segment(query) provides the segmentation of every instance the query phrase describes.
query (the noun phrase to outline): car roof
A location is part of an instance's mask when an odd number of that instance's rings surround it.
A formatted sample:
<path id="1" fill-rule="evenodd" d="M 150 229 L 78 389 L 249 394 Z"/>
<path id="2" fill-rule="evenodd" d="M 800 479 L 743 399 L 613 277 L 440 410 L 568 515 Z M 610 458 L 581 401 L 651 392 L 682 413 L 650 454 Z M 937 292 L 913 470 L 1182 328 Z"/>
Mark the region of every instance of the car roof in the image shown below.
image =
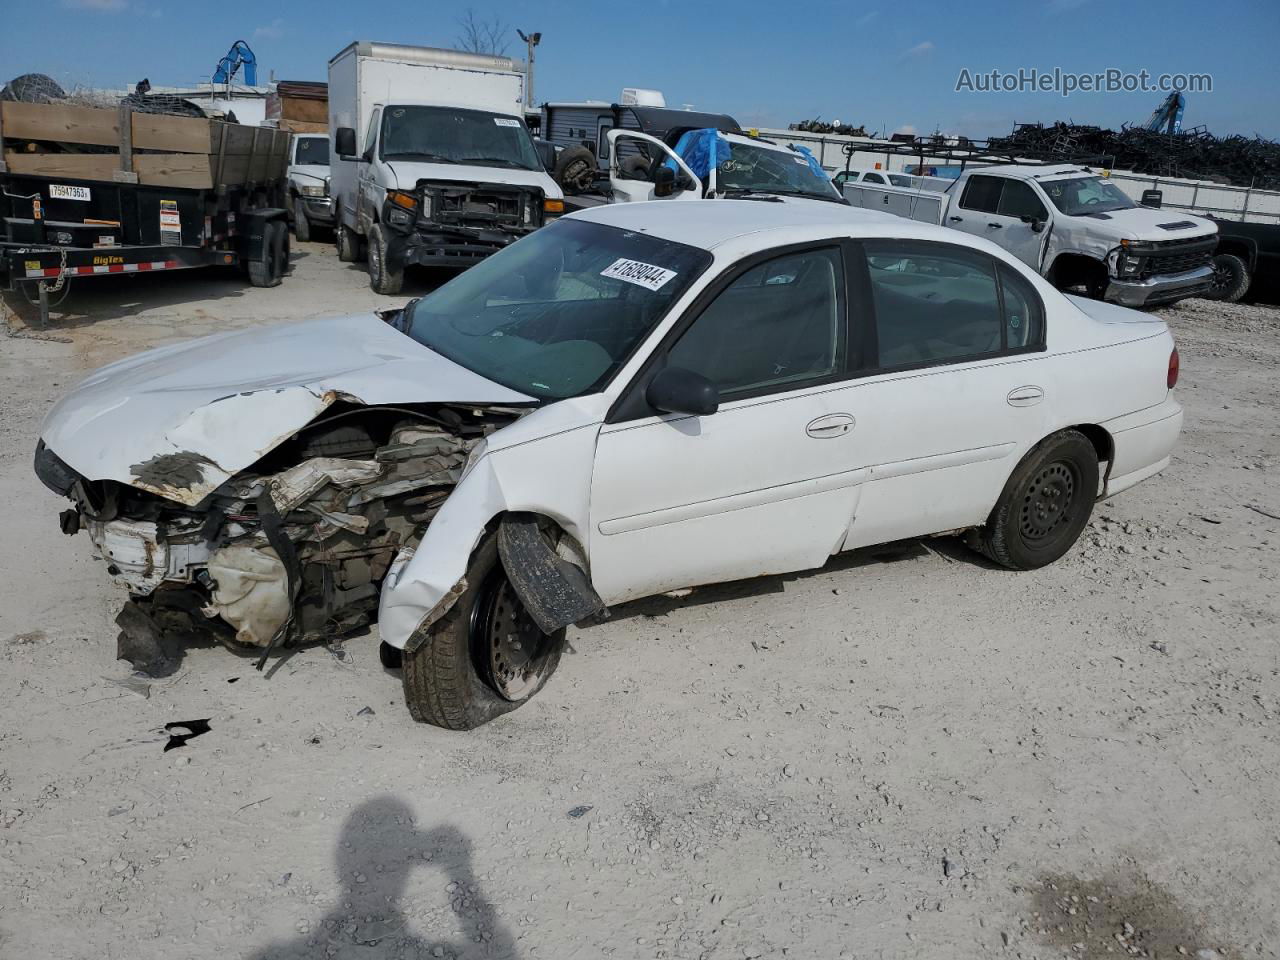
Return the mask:
<path id="1" fill-rule="evenodd" d="M 950 241 L 968 236 L 957 232 L 921 224 L 890 214 L 822 201 L 765 201 L 717 199 L 686 201 L 657 200 L 600 205 L 570 214 L 571 218 L 649 234 L 710 251 L 727 241 L 749 234 L 790 231 L 797 229 L 811 230 L 815 236 L 891 236 L 908 232 L 913 236 L 918 229 L 938 233 Z"/>

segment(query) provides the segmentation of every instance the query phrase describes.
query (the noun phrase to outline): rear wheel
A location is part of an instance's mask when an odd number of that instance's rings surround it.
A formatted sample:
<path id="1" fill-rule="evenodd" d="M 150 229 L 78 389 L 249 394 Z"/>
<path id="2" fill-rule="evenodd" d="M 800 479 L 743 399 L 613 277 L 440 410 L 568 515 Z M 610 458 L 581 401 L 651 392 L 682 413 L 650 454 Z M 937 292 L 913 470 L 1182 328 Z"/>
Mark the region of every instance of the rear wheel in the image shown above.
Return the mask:
<path id="1" fill-rule="evenodd" d="M 537 627 L 514 591 L 499 560 L 496 539 L 492 535 L 477 549 L 466 576 L 468 587 L 454 606 L 431 630 L 431 636 L 415 651 L 403 655 L 403 685 L 407 704 L 413 719 L 454 730 L 470 730 L 521 706 L 541 690 L 558 666 L 566 635 L 563 629 L 547 636 Z"/>
<path id="2" fill-rule="evenodd" d="M 311 238 L 311 225 L 306 213 L 304 204 L 301 198 L 295 198 L 294 205 L 294 232 L 298 242 L 308 242 Z"/>
<path id="3" fill-rule="evenodd" d="M 339 260 L 346 263 L 356 263 L 360 258 L 360 239 L 353 229 L 343 224 L 339 224 L 335 231 L 335 239 Z"/>
<path id="4" fill-rule="evenodd" d="M 385 295 L 395 295 L 400 293 L 403 285 L 404 275 L 403 266 L 396 270 L 392 270 L 389 263 L 386 235 L 384 229 L 380 224 L 374 224 L 369 232 L 368 271 L 370 278 L 370 285 L 374 292 Z"/>
<path id="5" fill-rule="evenodd" d="M 275 222 L 275 266 L 277 273 L 277 282 L 289 273 L 291 268 L 291 240 L 287 222 L 282 219 Z"/>
<path id="6" fill-rule="evenodd" d="M 1251 280 L 1246 262 L 1237 255 L 1226 253 L 1218 253 L 1213 259 L 1214 274 L 1211 287 L 1205 296 L 1211 299 L 1233 303 L 1239 301 L 1247 292 Z"/>
<path id="7" fill-rule="evenodd" d="M 984 527 L 977 531 L 977 549 L 997 563 L 1014 570 L 1036 569 L 1059 559 L 1073 546 L 1088 522 L 1097 493 L 1099 474 L 1098 458 L 1092 443 L 1076 430 L 1065 430 L 1051 436 L 1034 448 L 1015 469 Z"/>
<path id="8" fill-rule="evenodd" d="M 277 235 L 284 225 L 274 221 L 264 224 L 260 252 L 258 257 L 248 262 L 248 272 L 251 285 L 258 287 L 271 287 L 281 284 L 281 269 L 279 265 L 280 245 Z"/>

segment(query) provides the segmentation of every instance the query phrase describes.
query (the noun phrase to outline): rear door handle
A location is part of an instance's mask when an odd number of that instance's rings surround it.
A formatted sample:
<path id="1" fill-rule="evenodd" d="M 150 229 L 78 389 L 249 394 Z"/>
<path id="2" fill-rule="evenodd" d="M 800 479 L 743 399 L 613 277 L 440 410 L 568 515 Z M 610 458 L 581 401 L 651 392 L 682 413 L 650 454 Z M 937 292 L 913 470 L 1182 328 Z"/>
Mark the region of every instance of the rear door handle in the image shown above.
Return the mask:
<path id="1" fill-rule="evenodd" d="M 852 415 L 837 413 L 822 416 L 810 422 L 806 427 L 806 433 L 813 438 L 824 439 L 842 436 L 852 430 L 856 422 Z"/>
<path id="2" fill-rule="evenodd" d="M 1026 385 L 1015 388 L 1007 396 L 1007 401 L 1011 406 L 1020 407 L 1032 406 L 1040 402 L 1044 396 L 1043 388 L 1033 385 Z"/>
<path id="3" fill-rule="evenodd" d="M 949 218 L 950 222 L 962 222 L 963 218 L 958 216 L 952 216 Z"/>
<path id="4" fill-rule="evenodd" d="M 998 223 L 988 223 L 988 228 L 1002 229 L 1003 225 Z"/>

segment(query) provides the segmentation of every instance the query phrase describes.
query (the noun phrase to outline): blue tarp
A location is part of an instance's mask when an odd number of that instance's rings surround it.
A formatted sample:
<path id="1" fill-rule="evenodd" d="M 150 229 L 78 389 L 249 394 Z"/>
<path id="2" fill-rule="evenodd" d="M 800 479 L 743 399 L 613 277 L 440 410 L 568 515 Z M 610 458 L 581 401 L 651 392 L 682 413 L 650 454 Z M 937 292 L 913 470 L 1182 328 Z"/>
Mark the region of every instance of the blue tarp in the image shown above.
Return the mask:
<path id="1" fill-rule="evenodd" d="M 703 128 L 685 132 L 676 143 L 675 152 L 688 165 L 690 169 L 705 185 L 709 173 L 713 166 L 717 168 L 731 157 L 731 145 L 727 140 L 719 136 L 719 132 L 714 128 Z M 666 164 L 674 169 L 674 163 L 667 159 Z"/>
<path id="2" fill-rule="evenodd" d="M 830 179 L 829 175 L 822 167 L 820 163 L 809 148 L 801 145 L 793 144 L 788 144 L 788 148 L 803 155 L 806 159 L 811 170 L 818 176 L 823 178 Z"/>

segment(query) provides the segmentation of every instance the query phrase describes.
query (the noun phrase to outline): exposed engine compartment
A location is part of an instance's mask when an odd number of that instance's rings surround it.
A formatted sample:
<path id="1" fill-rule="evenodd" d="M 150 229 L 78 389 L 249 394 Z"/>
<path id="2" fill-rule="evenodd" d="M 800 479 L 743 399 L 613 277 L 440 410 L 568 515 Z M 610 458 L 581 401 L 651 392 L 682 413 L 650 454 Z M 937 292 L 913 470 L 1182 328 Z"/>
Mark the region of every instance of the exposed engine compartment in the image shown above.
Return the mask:
<path id="1" fill-rule="evenodd" d="M 417 541 L 461 477 L 472 450 L 485 436 L 526 412 L 515 408 L 430 407 L 370 407 L 339 401 L 317 419 L 191 507 L 116 481 L 88 481 L 60 463 L 42 468 L 40 459 L 57 460 L 42 448 L 37 454 L 37 471 L 48 485 L 71 497 L 76 506 L 61 516 L 64 533 L 85 529 L 112 577 L 130 591 L 131 603 L 121 615 L 121 655 L 144 670 L 155 656 L 156 634 L 210 637 L 233 646 L 263 649 L 333 638 L 370 623 L 376 616 L 380 586 L 398 552 Z"/>

